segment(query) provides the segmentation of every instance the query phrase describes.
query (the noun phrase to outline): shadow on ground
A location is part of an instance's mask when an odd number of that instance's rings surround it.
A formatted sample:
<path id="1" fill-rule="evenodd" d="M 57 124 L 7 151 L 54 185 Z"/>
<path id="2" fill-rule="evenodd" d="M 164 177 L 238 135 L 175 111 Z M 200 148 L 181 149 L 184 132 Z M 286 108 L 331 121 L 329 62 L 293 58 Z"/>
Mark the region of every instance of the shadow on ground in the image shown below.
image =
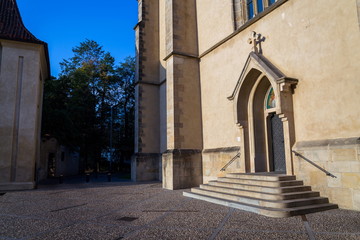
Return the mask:
<path id="1" fill-rule="evenodd" d="M 160 182 L 151 182 L 137 183 L 122 180 L 109 182 L 99 179 L 87 183 L 81 178 L 65 179 L 63 184 L 54 183 L 40 184 L 38 189 L 29 191 L 9 192 L 0 196 L 0 239 L 23 240 L 52 239 L 106 239 L 114 240 L 121 239 L 226 239 L 243 239 L 247 240 L 260 239 L 360 239 L 360 212 L 350 211 L 340 209 L 306 215 L 306 223 L 301 217 L 281 218 L 271 218 L 223 206 L 184 197 L 183 190 L 164 190 Z"/>

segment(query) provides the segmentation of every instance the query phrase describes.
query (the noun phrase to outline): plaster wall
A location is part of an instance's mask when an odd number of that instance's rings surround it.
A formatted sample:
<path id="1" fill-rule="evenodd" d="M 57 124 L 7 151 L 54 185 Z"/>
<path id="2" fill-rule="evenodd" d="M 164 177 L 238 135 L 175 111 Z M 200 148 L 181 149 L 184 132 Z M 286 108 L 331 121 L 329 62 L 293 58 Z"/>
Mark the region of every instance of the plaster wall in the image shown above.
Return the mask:
<path id="1" fill-rule="evenodd" d="M 357 9 L 358 15 L 359 27 L 360 29 L 360 0 L 357 0 Z"/>
<path id="2" fill-rule="evenodd" d="M 247 42 L 252 30 L 265 36 L 265 40 L 262 44 L 263 54 L 276 66 L 288 76 L 300 79 L 294 94 L 294 111 L 296 134 L 296 141 L 351 137 L 360 136 L 359 109 L 357 105 L 360 100 L 360 82 L 355 80 L 360 73 L 358 66 L 360 59 L 360 48 L 356 45 L 360 40 L 360 34 L 358 28 L 356 1 L 349 1 L 347 5 L 335 0 L 320 0 L 315 2 L 307 0 L 299 1 L 292 0 L 287 2 L 257 21 L 211 52 L 201 58 L 200 67 L 202 94 L 202 108 L 203 120 L 204 148 L 230 147 L 238 144 L 236 133 L 235 115 L 237 110 L 233 108 L 233 103 L 226 99 L 232 92 L 238 79 L 249 52 L 253 49 Z M 208 29 L 214 27 L 209 25 Z"/>
<path id="3" fill-rule="evenodd" d="M 197 16 L 199 43 L 199 53 L 202 53 L 229 35 L 234 32 L 233 0 L 202 0 L 196 2 Z"/>
<path id="4" fill-rule="evenodd" d="M 36 156 L 38 158 L 39 149 L 41 106 L 42 82 L 40 72 L 42 67 L 41 63 L 42 59 L 42 46 L 40 45 L 1 40 L 2 52 L 0 83 L 0 108 L 1 112 L 0 129 L 0 188 L 9 189 L 33 188 Z"/>

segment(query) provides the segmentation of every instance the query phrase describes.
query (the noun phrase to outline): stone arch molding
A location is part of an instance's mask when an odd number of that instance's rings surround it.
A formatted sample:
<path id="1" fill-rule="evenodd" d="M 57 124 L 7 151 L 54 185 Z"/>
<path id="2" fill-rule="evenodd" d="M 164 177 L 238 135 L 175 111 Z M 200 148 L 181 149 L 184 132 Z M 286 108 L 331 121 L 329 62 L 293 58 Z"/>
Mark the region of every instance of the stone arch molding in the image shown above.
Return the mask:
<path id="1" fill-rule="evenodd" d="M 284 134 L 286 169 L 286 174 L 293 174 L 293 165 L 291 148 L 295 142 L 295 134 L 293 112 L 293 103 L 292 96 L 298 80 L 286 76 L 266 58 L 262 55 L 255 52 L 251 52 L 248 57 L 240 76 L 231 95 L 227 98 L 233 102 L 235 124 L 239 127 L 240 140 L 242 139 L 240 148 L 243 149 L 242 160 L 244 162 L 242 170 L 245 172 L 255 172 L 255 142 L 254 137 L 255 135 L 253 123 L 253 112 L 252 108 L 254 100 L 254 94 L 264 81 L 268 81 L 268 85 L 272 87 L 275 93 L 276 101 L 276 105 L 275 109 L 276 113 L 280 117 L 283 124 Z M 268 165 L 267 171 L 271 171 Z"/>

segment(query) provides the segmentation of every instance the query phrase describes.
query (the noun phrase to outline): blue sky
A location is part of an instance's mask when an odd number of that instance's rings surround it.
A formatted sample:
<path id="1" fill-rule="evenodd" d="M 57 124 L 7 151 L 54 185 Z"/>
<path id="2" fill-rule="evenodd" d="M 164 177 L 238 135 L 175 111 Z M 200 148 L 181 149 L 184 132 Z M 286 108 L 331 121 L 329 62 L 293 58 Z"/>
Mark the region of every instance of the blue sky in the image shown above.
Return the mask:
<path id="1" fill-rule="evenodd" d="M 137 0 L 33 0 L 17 0 L 18 5 L 25 27 L 39 39 L 48 43 L 51 67 L 51 74 L 56 77 L 60 72 L 60 68 L 59 64 L 63 59 L 67 59 L 73 56 L 71 49 L 86 39 L 95 40 L 101 45 L 105 51 L 109 51 L 116 60 L 116 63 L 121 62 L 126 56 L 135 56 L 135 33 L 133 28 L 137 22 Z"/>

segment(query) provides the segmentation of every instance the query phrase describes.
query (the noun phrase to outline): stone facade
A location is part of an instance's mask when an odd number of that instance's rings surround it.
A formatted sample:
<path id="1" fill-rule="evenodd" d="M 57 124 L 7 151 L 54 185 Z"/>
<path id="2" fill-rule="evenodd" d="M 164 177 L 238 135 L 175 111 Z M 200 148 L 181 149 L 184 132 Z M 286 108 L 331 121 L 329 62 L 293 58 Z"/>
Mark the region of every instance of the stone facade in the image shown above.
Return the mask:
<path id="1" fill-rule="evenodd" d="M 139 23 L 135 26 L 136 36 L 136 53 L 137 73 L 136 75 L 137 81 L 135 89 L 136 107 L 135 114 L 135 150 L 136 154 L 132 157 L 132 179 L 137 181 L 158 179 L 159 177 L 160 141 L 160 136 L 159 123 L 160 119 L 159 88 L 161 85 L 161 79 L 159 79 L 159 66 L 158 62 L 154 62 L 153 59 L 159 59 L 159 22 L 158 18 L 159 5 L 158 1 L 139 1 Z"/>
<path id="2" fill-rule="evenodd" d="M 359 0 L 352 0 L 344 2 L 335 0 L 288 0 L 266 1 L 255 1 L 252 9 L 242 0 L 186 0 L 182 1 L 168 0 L 138 0 L 140 17 L 137 27 L 138 70 L 138 82 L 136 128 L 137 144 L 144 146 L 135 150 L 137 154 L 159 154 L 158 162 L 151 160 L 152 171 L 159 171 L 152 179 L 162 178 L 164 187 L 170 189 L 191 187 L 223 175 L 222 167 L 240 151 L 240 155 L 224 172 L 243 172 L 280 171 L 296 175 L 342 208 L 359 210 L 360 171 L 359 166 L 360 109 L 357 105 L 360 101 L 359 65 L 360 59 Z M 296 151 L 338 177 L 331 178 L 296 155 L 291 151 Z M 133 169 L 137 176 L 147 176 L 147 171 Z M 280 121 L 280 139 L 275 133 L 276 121 Z M 274 105 L 268 106 L 269 98 Z"/>
<path id="3" fill-rule="evenodd" d="M 345 139 L 341 139 L 297 142 L 293 149 L 297 152 L 316 163 L 316 164 L 325 169 L 335 176 L 337 178 L 333 178 L 326 175 L 313 166 L 295 156 L 294 162 L 296 175 L 301 179 L 304 180 L 305 184 L 311 185 L 315 189 L 319 191 L 325 196 L 329 197 L 332 201 L 337 203 L 342 208 L 360 210 L 360 138 L 347 138 Z"/>

